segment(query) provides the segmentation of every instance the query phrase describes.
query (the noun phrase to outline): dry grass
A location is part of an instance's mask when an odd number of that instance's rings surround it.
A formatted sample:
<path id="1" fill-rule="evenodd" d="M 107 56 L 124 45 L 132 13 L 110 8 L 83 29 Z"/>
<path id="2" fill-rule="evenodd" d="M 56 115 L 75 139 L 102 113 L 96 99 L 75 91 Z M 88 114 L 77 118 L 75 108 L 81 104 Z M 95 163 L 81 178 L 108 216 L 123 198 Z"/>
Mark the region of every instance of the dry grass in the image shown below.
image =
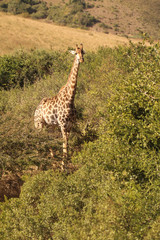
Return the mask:
<path id="1" fill-rule="evenodd" d="M 159 15 L 160 7 L 160 0 L 133 0 L 135 1 L 127 0 L 97 0 L 93 1 L 89 0 L 84 0 L 95 7 L 87 9 L 88 13 L 89 12 L 102 22 L 112 28 L 105 30 L 112 34 L 117 34 L 121 36 L 136 37 L 141 35 L 140 31 L 147 33 L 156 40 L 160 39 L 160 13 Z M 63 0 L 43 0 L 49 3 L 56 4 L 62 4 Z M 92 28 L 99 31 L 104 31 L 104 29 L 100 27 L 100 24 L 97 24 Z M 64 0 L 64 2 L 68 2 L 68 0 Z"/>
<path id="2" fill-rule="evenodd" d="M 85 45 L 85 49 L 90 50 L 94 50 L 101 46 L 106 46 L 113 47 L 122 44 L 127 44 L 128 42 L 127 38 L 116 36 L 116 35 L 100 33 L 94 31 L 90 31 L 79 29 L 75 29 L 67 27 L 62 26 L 58 26 L 52 23 L 46 23 L 46 22 L 29 19 L 18 16 L 7 15 L 3 13 L 0 13 L 0 55 L 12 52 L 18 49 L 33 49 L 38 48 L 42 49 L 65 50 L 69 47 L 73 47 L 77 43 L 81 43 L 81 42 Z"/>
<path id="3" fill-rule="evenodd" d="M 107 0 L 103 0 L 102 4 L 98 1 L 95 2 L 95 7 L 90 9 L 89 12 L 104 23 L 113 28 L 108 31 L 113 34 L 117 34 L 123 36 L 123 35 L 132 36 L 140 36 L 141 31 L 147 33 L 155 39 L 159 39 L 160 37 L 159 25 L 160 19 L 159 9 L 160 9 L 160 0 L 133 0 L 135 1 L 127 0 L 113 0 L 115 1 Z"/>

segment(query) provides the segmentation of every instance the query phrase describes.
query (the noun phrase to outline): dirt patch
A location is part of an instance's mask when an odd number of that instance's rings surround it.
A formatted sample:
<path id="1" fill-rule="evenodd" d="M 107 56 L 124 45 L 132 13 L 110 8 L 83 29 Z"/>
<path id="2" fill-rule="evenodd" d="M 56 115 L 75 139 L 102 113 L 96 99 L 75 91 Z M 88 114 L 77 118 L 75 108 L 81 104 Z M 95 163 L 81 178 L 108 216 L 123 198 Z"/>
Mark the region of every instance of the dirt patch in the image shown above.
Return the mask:
<path id="1" fill-rule="evenodd" d="M 22 186 L 24 182 L 21 178 L 21 177 L 16 174 L 8 174 L 6 175 L 2 175 L 1 179 L 0 180 L 0 202 L 3 202 L 5 199 L 5 195 L 8 199 L 10 198 L 14 198 L 19 197 L 21 190 L 21 186 Z"/>
<path id="2" fill-rule="evenodd" d="M 0 202 L 1 202 L 5 201 L 5 197 L 6 195 L 7 199 L 14 198 L 18 198 L 20 194 L 21 190 L 21 188 L 24 182 L 21 177 L 23 175 L 18 174 L 9 173 L 2 175 L 2 176 L 0 180 Z M 52 165 L 52 169 L 58 171 L 56 170 L 70 174 L 74 173 L 75 171 L 79 169 L 80 165 L 76 165 L 69 162 L 65 163 L 65 165 L 63 165 L 63 161 L 54 161 Z M 36 166 L 30 166 L 30 168 L 22 173 L 26 175 L 32 176 L 41 172 L 43 170 L 38 170 L 38 167 Z"/>

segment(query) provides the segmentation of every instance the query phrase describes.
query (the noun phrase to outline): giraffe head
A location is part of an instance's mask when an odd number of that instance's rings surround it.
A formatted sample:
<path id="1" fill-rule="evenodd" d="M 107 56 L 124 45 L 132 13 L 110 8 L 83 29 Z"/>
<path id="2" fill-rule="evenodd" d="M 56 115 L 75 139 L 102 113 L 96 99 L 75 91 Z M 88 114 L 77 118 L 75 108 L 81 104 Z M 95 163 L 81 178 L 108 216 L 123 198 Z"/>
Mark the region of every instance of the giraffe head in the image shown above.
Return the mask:
<path id="1" fill-rule="evenodd" d="M 76 50 L 69 51 L 73 54 L 75 54 L 78 62 L 83 63 L 84 61 L 83 55 L 85 54 L 84 50 L 83 49 L 83 43 L 82 45 L 81 43 L 79 48 L 77 44 L 76 46 Z"/>

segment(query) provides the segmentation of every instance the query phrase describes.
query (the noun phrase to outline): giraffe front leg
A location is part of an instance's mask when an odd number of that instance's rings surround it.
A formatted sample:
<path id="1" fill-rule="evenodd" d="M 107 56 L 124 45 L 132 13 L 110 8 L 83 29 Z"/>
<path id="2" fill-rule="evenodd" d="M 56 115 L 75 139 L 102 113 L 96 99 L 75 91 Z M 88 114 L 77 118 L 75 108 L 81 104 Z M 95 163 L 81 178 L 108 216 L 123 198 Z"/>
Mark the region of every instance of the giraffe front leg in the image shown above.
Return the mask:
<path id="1" fill-rule="evenodd" d="M 68 156 L 68 139 L 66 134 L 64 137 L 63 135 L 63 157 L 67 158 Z"/>
<path id="2" fill-rule="evenodd" d="M 64 129 L 66 128 L 62 128 L 61 131 L 62 131 L 63 141 L 63 157 L 66 158 L 68 157 L 68 134 L 66 130 Z"/>

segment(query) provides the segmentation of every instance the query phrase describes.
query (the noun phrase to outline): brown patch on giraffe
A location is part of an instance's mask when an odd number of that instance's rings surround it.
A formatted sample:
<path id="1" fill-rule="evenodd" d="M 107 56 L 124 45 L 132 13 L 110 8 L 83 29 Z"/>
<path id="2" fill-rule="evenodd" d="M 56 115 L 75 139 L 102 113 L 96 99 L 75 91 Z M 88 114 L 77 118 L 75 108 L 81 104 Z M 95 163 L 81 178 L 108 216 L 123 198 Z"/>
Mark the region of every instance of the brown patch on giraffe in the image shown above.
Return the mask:
<path id="1" fill-rule="evenodd" d="M 48 99 L 46 98 L 45 98 L 42 100 L 43 102 L 44 105 Z"/>
<path id="2" fill-rule="evenodd" d="M 68 103 L 66 104 L 67 108 L 70 108 L 70 103 Z"/>
<path id="3" fill-rule="evenodd" d="M 58 99 L 56 95 L 55 99 L 55 103 L 57 103 Z"/>
<path id="4" fill-rule="evenodd" d="M 46 115 L 47 121 L 49 121 L 49 117 L 47 116 Z"/>
<path id="5" fill-rule="evenodd" d="M 64 98 L 62 102 L 62 106 L 64 109 L 65 103 Z"/>
<path id="6" fill-rule="evenodd" d="M 68 87 L 65 88 L 65 92 L 67 95 L 68 89 Z"/>
<path id="7" fill-rule="evenodd" d="M 73 73 L 72 82 L 74 80 L 75 82 L 76 78 L 76 75 L 77 74 Z"/>

